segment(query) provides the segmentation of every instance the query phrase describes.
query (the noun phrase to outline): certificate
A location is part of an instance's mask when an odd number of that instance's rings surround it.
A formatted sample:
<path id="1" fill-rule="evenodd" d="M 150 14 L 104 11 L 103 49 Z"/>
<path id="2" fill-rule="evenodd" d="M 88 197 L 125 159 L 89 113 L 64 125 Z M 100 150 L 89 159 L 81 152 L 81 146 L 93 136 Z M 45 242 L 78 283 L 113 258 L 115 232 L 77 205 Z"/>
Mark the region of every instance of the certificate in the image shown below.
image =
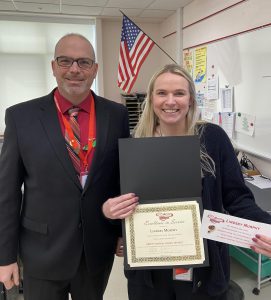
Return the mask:
<path id="1" fill-rule="evenodd" d="M 144 269 L 169 268 L 180 266 L 184 268 L 208 266 L 208 255 L 207 242 L 200 235 L 200 217 L 202 212 L 201 193 L 200 140 L 198 136 L 176 136 L 174 137 L 159 137 L 119 139 L 120 176 L 121 190 L 122 194 L 133 192 L 139 197 L 139 203 L 134 214 L 123 222 L 124 251 L 125 269 L 140 268 Z"/>
<path id="2" fill-rule="evenodd" d="M 237 246 L 246 248 L 250 248 L 251 245 L 255 245 L 251 238 L 255 237 L 255 234 L 263 234 L 269 236 L 271 235 L 271 225 L 263 223 L 248 220 L 243 218 L 235 217 L 225 214 L 215 212 L 213 211 L 205 210 L 203 215 L 201 233 L 204 238 L 213 240 Z"/>
<path id="3" fill-rule="evenodd" d="M 165 267 L 195 265 L 203 264 L 205 258 L 203 240 L 200 234 L 200 227 L 201 227 L 199 203 L 196 201 L 179 201 L 177 202 L 156 203 L 148 204 L 139 204 L 136 209 L 135 213 L 131 216 L 125 219 L 125 228 L 126 256 L 127 264 L 130 268 L 137 267 Z"/>

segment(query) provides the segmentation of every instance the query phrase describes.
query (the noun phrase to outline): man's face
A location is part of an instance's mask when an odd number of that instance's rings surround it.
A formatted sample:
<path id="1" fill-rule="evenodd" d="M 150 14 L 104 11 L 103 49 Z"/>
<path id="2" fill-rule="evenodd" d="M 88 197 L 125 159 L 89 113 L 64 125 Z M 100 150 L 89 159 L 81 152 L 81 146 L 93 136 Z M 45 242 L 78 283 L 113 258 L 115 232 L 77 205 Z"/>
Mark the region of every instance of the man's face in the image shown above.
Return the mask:
<path id="1" fill-rule="evenodd" d="M 79 103 L 85 99 L 89 93 L 90 88 L 97 73 L 98 67 L 96 63 L 91 64 L 87 67 L 79 67 L 78 62 L 73 62 L 71 66 L 60 66 L 56 60 L 52 60 L 52 68 L 54 76 L 55 76 L 60 94 L 72 102 Z M 83 58 L 94 61 L 94 52 L 91 46 L 83 39 L 77 36 L 69 36 L 62 39 L 58 44 L 55 51 L 55 58 L 61 57 L 65 64 L 65 58 L 70 59 L 76 59 Z"/>

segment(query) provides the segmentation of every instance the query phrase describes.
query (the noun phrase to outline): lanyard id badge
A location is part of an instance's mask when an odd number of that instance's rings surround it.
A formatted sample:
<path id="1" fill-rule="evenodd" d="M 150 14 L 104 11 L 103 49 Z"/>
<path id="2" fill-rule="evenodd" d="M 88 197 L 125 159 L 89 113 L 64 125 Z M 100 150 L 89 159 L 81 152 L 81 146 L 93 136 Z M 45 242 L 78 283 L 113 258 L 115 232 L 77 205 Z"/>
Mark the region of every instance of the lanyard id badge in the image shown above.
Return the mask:
<path id="1" fill-rule="evenodd" d="M 69 143 L 73 150 L 76 152 L 80 159 L 81 170 L 85 170 L 80 172 L 79 179 L 82 187 L 84 188 L 88 175 L 88 170 L 89 166 L 88 163 L 88 159 L 90 154 L 96 146 L 96 124 L 95 105 L 93 96 L 90 93 L 90 111 L 88 131 L 88 143 L 83 148 L 80 143 L 75 137 L 72 129 L 70 124 L 66 118 L 61 111 L 57 97 L 57 94 L 54 94 L 54 99 L 57 109 L 60 113 L 65 130 L 67 132 L 69 139 Z"/>
<path id="2" fill-rule="evenodd" d="M 193 268 L 186 269 L 184 268 L 174 268 L 173 271 L 173 280 L 184 281 L 192 281 L 193 275 Z"/>

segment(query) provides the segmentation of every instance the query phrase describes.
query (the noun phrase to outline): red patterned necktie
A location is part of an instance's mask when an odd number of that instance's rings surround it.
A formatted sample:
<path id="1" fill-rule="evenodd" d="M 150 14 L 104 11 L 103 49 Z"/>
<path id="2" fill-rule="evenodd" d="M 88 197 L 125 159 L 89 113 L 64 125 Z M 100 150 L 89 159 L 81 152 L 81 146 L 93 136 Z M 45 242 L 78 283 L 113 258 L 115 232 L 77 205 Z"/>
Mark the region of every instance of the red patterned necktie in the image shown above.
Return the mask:
<path id="1" fill-rule="evenodd" d="M 79 124 L 77 120 L 78 115 L 80 108 L 76 107 L 72 107 L 68 112 L 69 116 L 69 122 L 74 135 L 74 137 L 78 142 L 79 146 L 80 144 L 80 129 Z M 80 173 L 80 161 L 79 152 L 71 146 L 69 137 L 67 131 L 65 133 L 65 138 L 68 151 L 76 171 L 79 176 Z"/>

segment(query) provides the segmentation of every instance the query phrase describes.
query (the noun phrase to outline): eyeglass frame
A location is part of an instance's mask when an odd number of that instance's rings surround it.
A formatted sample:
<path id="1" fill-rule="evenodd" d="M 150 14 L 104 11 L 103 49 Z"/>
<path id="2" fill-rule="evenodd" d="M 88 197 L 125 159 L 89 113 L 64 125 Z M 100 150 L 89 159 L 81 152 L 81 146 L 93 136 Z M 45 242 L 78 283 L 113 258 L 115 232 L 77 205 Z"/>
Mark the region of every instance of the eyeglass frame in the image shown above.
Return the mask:
<path id="1" fill-rule="evenodd" d="M 70 57 L 64 56 L 59 56 L 55 58 L 55 62 L 56 61 L 58 66 L 64 68 L 68 68 L 72 67 L 73 63 L 76 62 L 79 68 L 86 70 L 87 70 L 91 69 L 94 64 L 95 64 L 95 60 L 94 60 L 90 58 L 80 58 L 74 59 Z M 71 64 L 68 66 L 66 66 L 59 64 L 59 60 L 60 58 L 64 58 L 69 59 L 71 60 Z M 80 60 L 86 60 L 91 62 L 91 64 L 87 67 L 82 67 L 80 64 Z"/>

